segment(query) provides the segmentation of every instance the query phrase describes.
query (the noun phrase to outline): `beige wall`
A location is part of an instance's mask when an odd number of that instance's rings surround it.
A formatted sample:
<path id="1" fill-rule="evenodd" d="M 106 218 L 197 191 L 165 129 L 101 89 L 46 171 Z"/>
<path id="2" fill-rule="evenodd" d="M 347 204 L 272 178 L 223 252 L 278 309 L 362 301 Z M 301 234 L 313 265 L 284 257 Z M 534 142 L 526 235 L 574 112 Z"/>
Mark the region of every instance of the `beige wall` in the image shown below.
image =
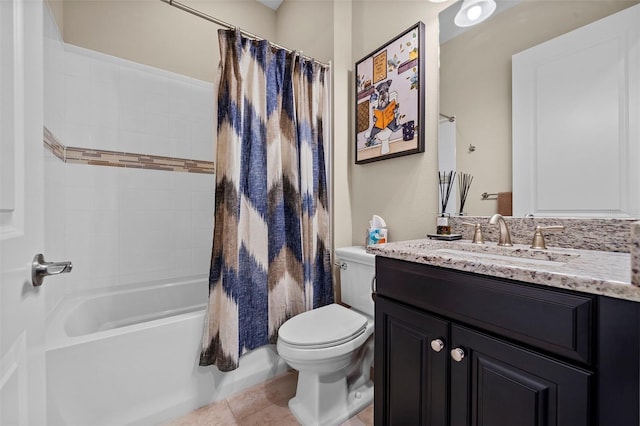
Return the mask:
<path id="1" fill-rule="evenodd" d="M 217 32 L 221 27 L 168 5 L 158 0 L 65 0 L 63 35 L 65 42 L 203 80 L 214 82 L 219 59 Z M 185 1 L 186 5 L 268 39 L 274 39 L 276 32 L 276 15 L 274 11 L 253 0 Z"/>
<path id="2" fill-rule="evenodd" d="M 435 230 L 435 217 L 437 213 L 437 116 L 438 111 L 437 14 L 447 3 L 435 4 L 426 0 L 382 2 L 366 0 L 285 0 L 277 14 L 252 0 L 185 1 L 188 5 L 291 48 L 296 48 L 323 61 L 332 60 L 334 94 L 334 146 L 333 169 L 334 245 L 338 247 L 363 243 L 365 229 L 372 214 L 379 214 L 387 220 L 391 240 L 418 238 Z M 419 21 L 426 23 L 426 153 L 355 166 L 354 161 L 353 128 L 353 66 L 356 61 Z M 64 0 L 64 37 L 66 42 L 208 81 L 214 81 L 218 58 L 216 32 L 217 26 L 169 6 L 157 0 L 84 1 L 80 0 Z"/>
<path id="3" fill-rule="evenodd" d="M 392 1 L 382 2 L 354 0 L 352 33 L 353 63 L 376 49 L 419 21 L 426 25 L 426 87 L 422 89 L 425 96 L 425 152 L 407 156 L 360 165 L 354 165 L 354 145 L 349 148 L 349 165 L 351 182 L 352 226 L 352 243 L 363 244 L 368 222 L 373 214 L 378 214 L 386 220 L 391 241 L 420 238 L 425 238 L 426 234 L 435 231 L 435 218 L 437 214 L 437 143 L 438 89 L 438 12 L 447 6 L 426 1 Z M 348 140 L 353 140 L 353 117 Z M 353 116 L 353 96 L 351 96 L 350 114 Z"/>
<path id="4" fill-rule="evenodd" d="M 441 47 L 440 94 L 440 111 L 447 115 L 455 115 L 457 130 L 457 172 L 471 173 L 474 178 L 465 208 L 466 213 L 474 215 L 491 215 L 497 211 L 496 201 L 481 201 L 482 192 L 495 193 L 512 189 L 511 147 L 511 56 L 516 53 L 637 3 L 637 1 L 548 1 L 526 0 L 501 14 L 446 43 Z M 469 144 L 476 146 L 476 152 L 468 153 Z"/>
<path id="5" fill-rule="evenodd" d="M 278 9 L 277 14 L 276 34 L 275 41 L 280 44 L 289 48 L 302 50 L 304 54 L 324 62 L 329 62 L 333 58 L 334 21 L 332 1 L 305 0 L 285 0 Z"/>
<path id="6" fill-rule="evenodd" d="M 352 245 L 352 186 L 349 172 L 351 139 L 350 134 L 350 89 L 352 61 L 352 34 L 351 30 L 352 12 L 352 5 L 351 0 L 334 2 L 334 21 L 333 60 L 332 64 L 333 74 L 333 162 L 333 213 L 334 247 L 343 247 Z"/>

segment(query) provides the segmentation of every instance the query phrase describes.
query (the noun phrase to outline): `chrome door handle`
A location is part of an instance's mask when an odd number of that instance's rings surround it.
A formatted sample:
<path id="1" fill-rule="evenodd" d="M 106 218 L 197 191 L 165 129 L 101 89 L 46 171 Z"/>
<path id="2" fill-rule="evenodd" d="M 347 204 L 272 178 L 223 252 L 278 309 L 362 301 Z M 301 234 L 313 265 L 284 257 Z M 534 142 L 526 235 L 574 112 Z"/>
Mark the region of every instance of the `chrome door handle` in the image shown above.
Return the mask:
<path id="1" fill-rule="evenodd" d="M 45 262 L 43 254 L 37 254 L 34 258 L 32 264 L 32 282 L 33 286 L 38 286 L 42 285 L 43 281 L 46 276 L 55 275 L 71 272 L 73 266 L 71 262 Z"/>

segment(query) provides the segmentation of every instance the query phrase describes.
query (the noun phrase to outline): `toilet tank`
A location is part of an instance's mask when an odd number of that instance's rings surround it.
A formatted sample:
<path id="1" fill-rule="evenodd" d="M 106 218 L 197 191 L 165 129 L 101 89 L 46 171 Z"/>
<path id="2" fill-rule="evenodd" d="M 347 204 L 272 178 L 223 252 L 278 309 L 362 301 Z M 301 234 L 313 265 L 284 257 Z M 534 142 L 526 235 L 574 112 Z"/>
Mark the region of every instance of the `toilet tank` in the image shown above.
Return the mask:
<path id="1" fill-rule="evenodd" d="M 337 261 L 342 265 L 340 271 L 341 293 L 341 301 L 346 304 L 350 305 L 354 309 L 372 317 L 374 316 L 374 304 L 371 295 L 372 281 L 375 275 L 375 255 L 366 253 L 365 248 L 361 246 L 337 248 L 336 253 Z"/>

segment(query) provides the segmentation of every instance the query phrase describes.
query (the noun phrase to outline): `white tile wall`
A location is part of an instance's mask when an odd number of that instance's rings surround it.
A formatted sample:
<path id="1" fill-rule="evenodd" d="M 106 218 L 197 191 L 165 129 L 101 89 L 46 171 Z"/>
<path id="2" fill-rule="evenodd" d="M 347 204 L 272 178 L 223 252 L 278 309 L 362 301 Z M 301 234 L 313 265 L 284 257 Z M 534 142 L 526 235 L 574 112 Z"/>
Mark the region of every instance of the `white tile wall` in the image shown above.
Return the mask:
<path id="1" fill-rule="evenodd" d="M 44 238 L 45 244 L 43 253 L 46 261 L 62 261 L 69 260 L 65 249 L 64 242 L 67 230 L 65 213 L 66 191 L 64 179 L 64 163 L 46 150 L 44 163 L 45 185 L 45 233 Z M 65 293 L 68 279 L 68 275 L 61 275 L 51 280 L 52 285 L 45 288 L 45 297 L 48 309 L 54 306 Z"/>
<path id="2" fill-rule="evenodd" d="M 208 273 L 212 238 L 215 176 L 211 175 L 95 166 L 65 163 L 49 154 L 45 163 L 46 210 L 46 259 L 71 260 L 74 265 L 72 273 L 59 279 L 47 289 L 47 305 L 50 310 L 64 296 L 80 291 L 169 278 L 177 278 Z M 209 84 L 63 43 L 51 14 L 45 5 L 45 124 L 66 146 L 71 146 L 196 159 L 212 161 L 214 157 L 213 128 L 213 88 Z"/>
<path id="3" fill-rule="evenodd" d="M 65 253 L 74 263 L 74 269 L 68 280 L 71 291 L 175 277 L 182 277 L 208 273 L 213 229 L 213 213 L 215 176 L 211 175 L 66 164 L 63 186 L 66 191 L 64 211 L 66 231 L 63 237 Z"/>
<path id="4" fill-rule="evenodd" d="M 44 69 L 44 124 L 55 134 L 64 134 L 64 45 L 56 24 L 45 1 L 43 2 L 43 17 L 44 49 L 43 53 Z M 65 204 L 66 206 L 65 165 L 60 160 L 45 150 L 44 172 L 45 176 L 45 240 L 44 253 L 46 261 L 60 261 L 67 260 L 64 243 L 66 232 Z M 66 293 L 68 276 L 62 275 L 51 280 L 51 284 L 43 287 L 46 297 L 47 309 L 51 309 Z"/>
<path id="5" fill-rule="evenodd" d="M 67 130 L 63 137 L 66 145 L 72 146 L 213 161 L 214 157 L 213 126 L 213 84 L 200 81 L 71 45 L 64 45 L 65 123 Z"/>
<path id="6" fill-rule="evenodd" d="M 43 23 L 44 43 L 43 51 L 44 71 L 44 124 L 55 134 L 60 134 L 64 133 L 64 81 L 65 56 L 64 45 L 56 24 L 50 11 L 48 5 L 44 3 Z"/>

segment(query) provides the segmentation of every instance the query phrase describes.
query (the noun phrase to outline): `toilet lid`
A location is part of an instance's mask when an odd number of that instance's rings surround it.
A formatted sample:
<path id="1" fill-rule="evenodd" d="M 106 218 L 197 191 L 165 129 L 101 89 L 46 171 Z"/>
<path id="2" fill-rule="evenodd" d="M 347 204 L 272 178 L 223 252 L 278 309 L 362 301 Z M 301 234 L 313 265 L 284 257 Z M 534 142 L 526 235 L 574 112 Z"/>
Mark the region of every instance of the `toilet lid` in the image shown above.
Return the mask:
<path id="1" fill-rule="evenodd" d="M 353 339 L 365 331 L 367 323 L 366 317 L 354 311 L 337 304 L 333 304 L 302 313 L 286 321 L 279 329 L 279 339 L 289 344 L 309 348 L 318 348 L 335 346 Z"/>

